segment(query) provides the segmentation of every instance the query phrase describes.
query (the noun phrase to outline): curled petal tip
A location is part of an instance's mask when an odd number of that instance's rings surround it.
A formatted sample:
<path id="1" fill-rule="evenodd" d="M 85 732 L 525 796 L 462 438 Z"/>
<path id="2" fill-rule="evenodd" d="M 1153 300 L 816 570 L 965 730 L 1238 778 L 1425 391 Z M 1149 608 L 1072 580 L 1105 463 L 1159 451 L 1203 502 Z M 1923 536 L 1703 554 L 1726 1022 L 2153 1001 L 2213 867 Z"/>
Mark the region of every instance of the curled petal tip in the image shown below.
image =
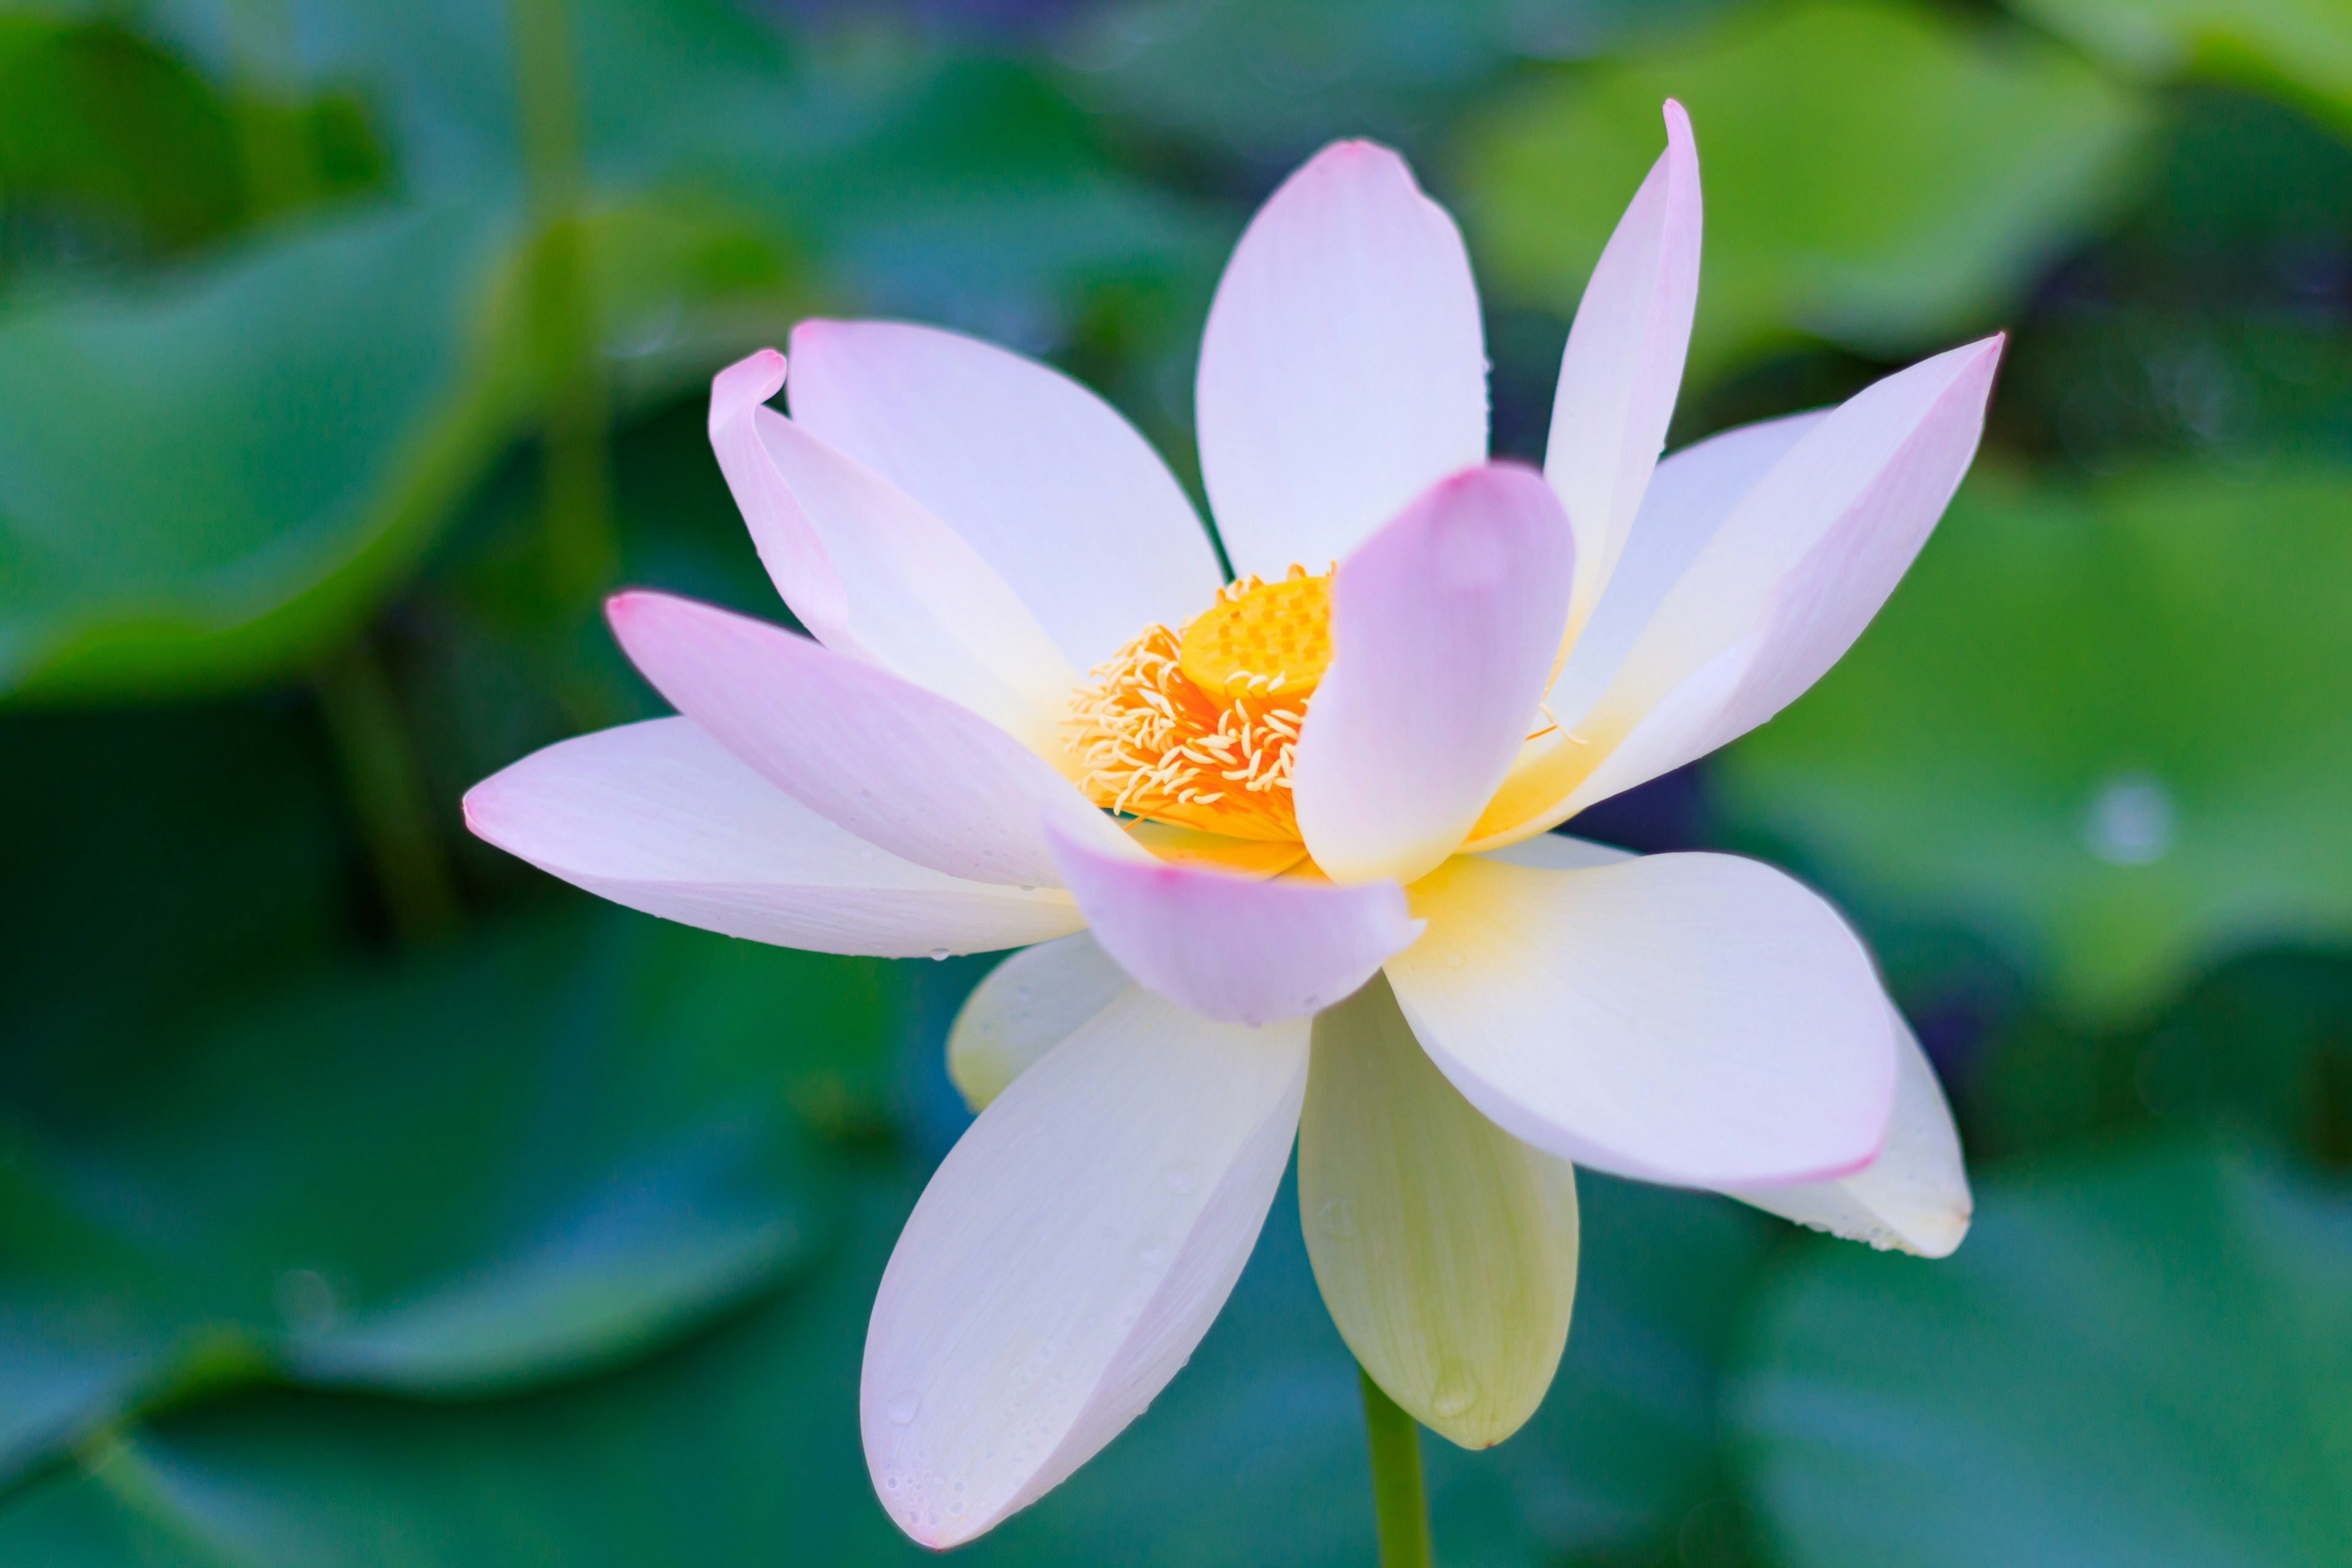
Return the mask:
<path id="1" fill-rule="evenodd" d="M 784 384 L 787 363 L 783 354 L 772 347 L 763 348 L 718 372 L 713 378 L 708 426 L 713 436 L 735 418 L 767 401 Z"/>

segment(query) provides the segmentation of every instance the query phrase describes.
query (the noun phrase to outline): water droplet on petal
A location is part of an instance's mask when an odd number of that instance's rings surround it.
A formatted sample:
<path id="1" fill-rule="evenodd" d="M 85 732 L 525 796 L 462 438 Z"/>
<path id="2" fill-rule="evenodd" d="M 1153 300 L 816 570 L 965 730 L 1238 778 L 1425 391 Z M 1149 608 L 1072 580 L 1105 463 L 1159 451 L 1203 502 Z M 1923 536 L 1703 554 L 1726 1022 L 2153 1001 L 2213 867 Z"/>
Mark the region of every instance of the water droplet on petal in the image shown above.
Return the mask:
<path id="1" fill-rule="evenodd" d="M 1460 1415 L 1470 1409 L 1478 1397 L 1479 1386 L 1475 1375 L 1465 1363 L 1455 1361 L 1444 1364 L 1431 1397 L 1432 1409 L 1438 1415 L 1449 1417 Z"/>
<path id="2" fill-rule="evenodd" d="M 1197 1167 L 1189 1162 L 1176 1161 L 1165 1167 L 1161 1173 L 1162 1182 L 1170 1191 L 1179 1194 L 1190 1193 L 1198 1184 L 1199 1173 Z"/>
<path id="3" fill-rule="evenodd" d="M 1445 964 L 1449 969 L 1459 969 L 1465 966 L 1465 955 L 1457 952 L 1446 953 L 1444 961 Z"/>
<path id="4" fill-rule="evenodd" d="M 903 1426 L 912 1423 L 920 1408 L 921 1401 L 920 1394 L 913 1391 L 905 1391 L 894 1396 L 887 1406 L 887 1418 L 894 1424 Z"/>
<path id="5" fill-rule="evenodd" d="M 1032 995 L 1032 988 L 1025 984 L 1016 985 L 1014 994 L 1017 1000 L 1025 1001 L 1030 999 Z"/>
<path id="6" fill-rule="evenodd" d="M 1162 1237 L 1151 1237 L 1144 1239 L 1139 1245 L 1138 1250 L 1139 1260 L 1148 1268 L 1159 1268 L 1165 1265 L 1173 1255 L 1174 1247 L 1172 1242 Z"/>
<path id="7" fill-rule="evenodd" d="M 944 946 L 933 947 L 928 954 L 933 961 L 943 961 L 950 956 L 950 950 Z"/>
<path id="8" fill-rule="evenodd" d="M 1327 1200 L 1319 1208 L 1317 1218 L 1318 1227 L 1328 1237 L 1342 1239 L 1351 1237 L 1355 1231 L 1351 1201 L 1341 1198 Z"/>

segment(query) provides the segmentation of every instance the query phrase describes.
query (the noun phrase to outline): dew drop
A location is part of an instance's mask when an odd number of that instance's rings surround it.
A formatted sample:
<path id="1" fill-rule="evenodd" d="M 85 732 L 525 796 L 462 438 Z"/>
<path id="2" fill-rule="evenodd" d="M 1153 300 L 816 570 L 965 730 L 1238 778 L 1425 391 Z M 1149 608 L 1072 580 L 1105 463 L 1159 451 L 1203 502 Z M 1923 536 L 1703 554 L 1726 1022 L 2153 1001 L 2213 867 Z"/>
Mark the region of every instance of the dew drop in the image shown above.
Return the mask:
<path id="1" fill-rule="evenodd" d="M 1138 1250 L 1139 1260 L 1147 1268 L 1155 1269 L 1163 1266 L 1173 1254 L 1173 1244 L 1165 1237 L 1154 1237 L 1144 1239 L 1139 1245 Z"/>
<path id="2" fill-rule="evenodd" d="M 1342 1239 L 1354 1236 L 1355 1228 L 1351 1201 L 1341 1198 L 1327 1200 L 1319 1208 L 1317 1218 L 1318 1227 L 1328 1237 Z"/>
<path id="3" fill-rule="evenodd" d="M 2093 802 L 2082 827 L 2086 846 L 2098 858 L 2117 866 L 2143 866 L 2163 858 L 2172 846 L 2179 819 L 2172 797 L 2161 781 L 2145 772 L 2122 774 L 2108 782 Z"/>
<path id="4" fill-rule="evenodd" d="M 887 1415 L 893 1424 L 903 1426 L 910 1424 L 920 1409 L 921 1396 L 914 1391 L 907 1391 L 895 1395 L 887 1405 Z"/>
<path id="5" fill-rule="evenodd" d="M 1479 1387 L 1475 1375 L 1465 1363 L 1449 1362 L 1441 1371 L 1439 1378 L 1431 1398 L 1432 1408 L 1438 1415 L 1450 1417 L 1459 1415 L 1469 1410 L 1478 1396 Z"/>
<path id="6" fill-rule="evenodd" d="M 933 961 L 944 961 L 950 956 L 949 949 L 943 946 L 932 948 L 928 954 Z"/>
<path id="7" fill-rule="evenodd" d="M 1199 1177 L 1198 1168 L 1187 1161 L 1177 1161 L 1167 1165 L 1161 1172 L 1162 1182 L 1171 1193 L 1185 1194 L 1193 1190 L 1198 1184 Z"/>
<path id="8" fill-rule="evenodd" d="M 1014 995 L 1017 1000 L 1026 1001 L 1032 998 L 1032 988 L 1025 984 L 1016 985 Z"/>
<path id="9" fill-rule="evenodd" d="M 1465 961 L 1465 955 L 1457 952 L 1446 954 L 1444 962 L 1446 966 L 1450 969 L 1458 969 L 1464 967 Z"/>

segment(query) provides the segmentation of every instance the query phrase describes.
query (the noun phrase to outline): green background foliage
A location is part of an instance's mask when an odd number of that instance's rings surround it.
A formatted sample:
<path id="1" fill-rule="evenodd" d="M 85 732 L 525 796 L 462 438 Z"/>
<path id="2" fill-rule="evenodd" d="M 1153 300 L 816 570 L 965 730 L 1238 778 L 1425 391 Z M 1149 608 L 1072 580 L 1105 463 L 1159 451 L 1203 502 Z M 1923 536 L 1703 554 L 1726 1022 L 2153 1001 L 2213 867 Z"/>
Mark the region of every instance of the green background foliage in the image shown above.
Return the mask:
<path id="1" fill-rule="evenodd" d="M 1860 924 L 1950 1088 L 1979 1184 L 1979 1226 L 1954 1258 L 1931 1265 L 1804 1235 L 1721 1200 L 1584 1176 L 1580 1295 L 1559 1378 L 1526 1430 L 1485 1454 L 1428 1442 L 1438 1552 L 1448 1565 L 2352 1564 L 2352 16 L 2326 0 L 950 0 L 879 6 L 749 0 L 547 0 L 390 6 L 343 0 L 0 5 L 0 1561 L 54 1568 L 914 1562 L 866 1489 L 854 1405 L 866 1311 L 899 1221 L 964 1121 L 940 1057 L 946 1019 L 986 963 L 845 961 L 751 946 L 604 908 L 468 839 L 455 809 L 465 786 L 541 743 L 660 709 L 600 629 L 603 592 L 648 583 L 782 618 L 703 440 L 704 378 L 815 312 L 942 321 L 1053 360 L 1106 391 L 1190 475 L 1190 363 L 1224 248 L 1276 180 L 1334 135 L 1395 142 L 1463 220 L 1486 293 L 1500 447 L 1538 454 L 1568 314 L 1677 96 L 1693 112 L 1707 185 L 1702 311 L 1673 442 L 1842 397 L 1908 358 L 1998 327 L 2012 341 L 1979 468 L 1887 610 L 1812 694 L 1721 756 L 1597 810 L 1579 830 L 1627 845 L 1762 853 L 1817 881 Z M 1365 1563 L 1373 1542 L 1353 1367 L 1319 1303 L 1286 1192 L 1230 1307 L 1183 1374 L 1095 1464 L 965 1553 L 977 1563 Z"/>

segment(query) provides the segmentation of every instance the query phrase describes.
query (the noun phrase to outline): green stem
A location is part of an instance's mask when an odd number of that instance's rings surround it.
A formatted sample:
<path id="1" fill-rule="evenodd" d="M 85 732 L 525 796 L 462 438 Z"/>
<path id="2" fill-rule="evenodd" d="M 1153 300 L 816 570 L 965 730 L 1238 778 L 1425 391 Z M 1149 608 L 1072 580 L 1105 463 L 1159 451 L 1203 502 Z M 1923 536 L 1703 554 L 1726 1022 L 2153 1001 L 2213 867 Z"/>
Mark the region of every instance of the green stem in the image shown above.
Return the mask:
<path id="1" fill-rule="evenodd" d="M 1370 1376 L 1360 1367 L 1360 1378 L 1370 1449 L 1381 1568 L 1431 1568 L 1433 1555 L 1417 1426 L 1413 1419 L 1393 1402 Z"/>
<path id="2" fill-rule="evenodd" d="M 387 676 L 363 637 L 320 669 L 315 681 L 323 717 L 342 764 L 355 812 L 393 926 L 404 942 L 425 942 L 448 932 L 457 925 L 460 907 L 427 803 L 425 787 L 404 716 Z"/>
<path id="3" fill-rule="evenodd" d="M 509 0 L 524 172 L 535 226 L 529 263 L 529 325 L 543 399 L 543 516 L 551 585 L 561 601 L 574 600 L 610 583 L 618 569 L 619 546 L 613 519 L 607 447 L 609 405 L 588 274 L 572 35 L 564 0 Z"/>

